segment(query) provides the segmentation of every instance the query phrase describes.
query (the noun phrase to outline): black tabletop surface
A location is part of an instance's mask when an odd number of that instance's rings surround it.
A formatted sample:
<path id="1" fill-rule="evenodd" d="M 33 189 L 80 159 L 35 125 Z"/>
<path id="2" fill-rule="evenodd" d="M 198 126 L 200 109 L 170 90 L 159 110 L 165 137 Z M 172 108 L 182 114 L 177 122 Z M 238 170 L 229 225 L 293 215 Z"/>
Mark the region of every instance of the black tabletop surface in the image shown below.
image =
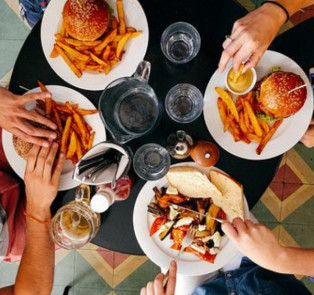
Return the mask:
<path id="1" fill-rule="evenodd" d="M 204 93 L 207 83 L 217 67 L 221 52 L 221 46 L 226 34 L 230 33 L 234 21 L 246 14 L 246 10 L 231 0 L 200 0 L 196 1 L 186 0 L 140 0 L 147 17 L 149 28 L 149 45 L 145 59 L 151 62 L 152 68 L 149 83 L 154 89 L 160 101 L 163 101 L 168 90 L 177 83 L 190 83 L 196 86 Z M 10 85 L 10 90 L 19 95 L 24 92 L 19 88 L 19 84 L 31 89 L 37 87 L 36 82 L 38 78 L 47 85 L 62 85 L 77 90 L 90 99 L 96 107 L 101 92 L 78 89 L 68 84 L 56 75 L 47 62 L 42 50 L 40 38 L 40 23 L 38 23 L 31 32 L 24 44 L 19 55 L 14 68 Z M 124 253 L 139 255 L 143 254 L 135 236 L 132 219 L 134 203 L 139 192 L 145 182 L 135 177 L 131 195 L 126 201 L 116 203 L 106 212 L 102 216 L 102 224 L 98 233 L 92 242 L 105 248 Z M 278 167 L 280 157 L 261 161 L 244 160 L 232 155 L 220 148 L 220 159 L 216 166 L 228 173 L 243 184 L 246 197 L 250 208 L 254 206 L 270 183 Z M 160 49 L 160 38 L 163 31 L 168 25 L 177 21 L 185 21 L 190 23 L 198 29 L 202 39 L 202 43 L 200 51 L 196 58 L 187 64 L 176 66 L 167 61 Z M 159 125 L 153 134 L 132 141 L 129 145 L 134 153 L 139 146 L 149 142 L 156 142 L 164 145 L 166 139 L 169 134 L 179 129 L 183 129 L 196 139 L 213 140 L 205 125 L 203 116 L 188 125 L 181 125 L 171 120 L 164 112 Z M 303 68 L 309 66 L 301 52 L 295 55 L 293 50 L 285 51 L 286 47 L 284 40 L 290 40 L 290 48 L 298 47 L 296 43 L 291 41 L 298 37 L 298 33 L 290 37 L 282 37 L 283 41 L 276 43 L 275 49 L 280 52 L 285 52 L 299 63 Z M 52 206 L 53 211 L 74 198 L 74 189 L 66 192 L 60 192 Z M 309 40 L 309 44 L 313 44 L 313 40 Z M 311 47 L 305 48 L 309 52 Z M 177 162 L 172 159 L 172 163 Z"/>

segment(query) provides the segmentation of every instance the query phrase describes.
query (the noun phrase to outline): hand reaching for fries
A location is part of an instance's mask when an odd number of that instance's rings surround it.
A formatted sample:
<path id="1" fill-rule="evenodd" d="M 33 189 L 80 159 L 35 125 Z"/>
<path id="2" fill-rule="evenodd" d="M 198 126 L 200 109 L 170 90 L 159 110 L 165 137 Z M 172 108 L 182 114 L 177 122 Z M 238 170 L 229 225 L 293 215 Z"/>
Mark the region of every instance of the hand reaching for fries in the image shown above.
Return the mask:
<path id="1" fill-rule="evenodd" d="M 47 147 L 49 146 L 49 140 L 56 139 L 56 133 L 52 131 L 36 127 L 30 124 L 28 120 L 36 122 L 46 126 L 53 130 L 57 128 L 55 123 L 35 112 L 26 110 L 25 105 L 29 102 L 37 100 L 43 101 L 44 99 L 52 97 L 49 92 L 29 94 L 23 96 L 15 95 L 7 90 L 0 87 L 0 125 L 2 128 L 15 135 L 27 142 L 37 145 Z"/>

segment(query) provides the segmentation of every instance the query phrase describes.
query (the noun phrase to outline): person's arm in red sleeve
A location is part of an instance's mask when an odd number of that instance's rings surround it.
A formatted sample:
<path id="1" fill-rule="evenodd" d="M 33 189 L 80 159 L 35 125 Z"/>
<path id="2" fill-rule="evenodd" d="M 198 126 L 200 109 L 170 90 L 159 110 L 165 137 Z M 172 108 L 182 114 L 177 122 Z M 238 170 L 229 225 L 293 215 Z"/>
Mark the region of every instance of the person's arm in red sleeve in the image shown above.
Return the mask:
<path id="1" fill-rule="evenodd" d="M 30 152 L 27 163 L 25 175 L 25 181 L 27 202 L 26 211 L 26 243 L 16 279 L 15 285 L 0 289 L 0 295 L 11 295 L 15 294 L 22 295 L 47 295 L 51 293 L 53 285 L 54 267 L 54 258 L 55 248 L 49 232 L 51 215 L 50 208 L 52 202 L 56 196 L 58 191 L 59 180 L 63 166 L 64 156 L 60 155 L 54 170 L 53 165 L 58 146 L 55 142 L 50 147 L 44 148 L 34 145 Z"/>

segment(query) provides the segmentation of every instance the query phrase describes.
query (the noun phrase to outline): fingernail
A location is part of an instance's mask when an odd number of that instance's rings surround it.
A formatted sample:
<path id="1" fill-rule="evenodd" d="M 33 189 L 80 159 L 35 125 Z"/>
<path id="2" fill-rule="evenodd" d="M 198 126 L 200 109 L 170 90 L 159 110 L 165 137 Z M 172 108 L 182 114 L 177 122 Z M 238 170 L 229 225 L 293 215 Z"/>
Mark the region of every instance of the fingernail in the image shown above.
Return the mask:
<path id="1" fill-rule="evenodd" d="M 60 159 L 65 158 L 65 154 L 64 153 L 60 153 L 59 156 L 59 158 L 62 158 Z"/>
<path id="2" fill-rule="evenodd" d="M 171 266 L 174 267 L 176 266 L 176 262 L 175 261 L 171 261 Z"/>
<path id="3" fill-rule="evenodd" d="M 57 148 L 58 146 L 59 145 L 55 142 L 53 142 L 53 148 Z"/>
<path id="4" fill-rule="evenodd" d="M 48 142 L 44 142 L 42 145 L 42 146 L 47 148 L 48 146 L 49 148 L 49 143 Z"/>
<path id="5" fill-rule="evenodd" d="M 52 139 L 56 139 L 56 134 L 54 133 L 52 134 L 50 134 L 50 138 Z"/>

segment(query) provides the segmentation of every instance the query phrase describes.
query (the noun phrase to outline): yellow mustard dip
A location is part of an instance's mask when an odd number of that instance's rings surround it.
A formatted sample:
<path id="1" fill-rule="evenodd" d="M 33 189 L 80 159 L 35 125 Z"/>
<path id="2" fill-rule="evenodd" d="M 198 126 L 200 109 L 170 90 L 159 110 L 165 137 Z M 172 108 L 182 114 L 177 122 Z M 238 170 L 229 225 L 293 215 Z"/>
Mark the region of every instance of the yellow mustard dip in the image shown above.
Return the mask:
<path id="1" fill-rule="evenodd" d="M 232 67 L 228 74 L 227 79 L 228 87 L 229 85 L 230 89 L 236 92 L 242 92 L 249 88 L 251 86 L 253 79 L 253 74 L 251 70 L 249 70 L 239 76 L 236 82 L 234 81 L 234 77 L 236 73 L 233 69 Z"/>

